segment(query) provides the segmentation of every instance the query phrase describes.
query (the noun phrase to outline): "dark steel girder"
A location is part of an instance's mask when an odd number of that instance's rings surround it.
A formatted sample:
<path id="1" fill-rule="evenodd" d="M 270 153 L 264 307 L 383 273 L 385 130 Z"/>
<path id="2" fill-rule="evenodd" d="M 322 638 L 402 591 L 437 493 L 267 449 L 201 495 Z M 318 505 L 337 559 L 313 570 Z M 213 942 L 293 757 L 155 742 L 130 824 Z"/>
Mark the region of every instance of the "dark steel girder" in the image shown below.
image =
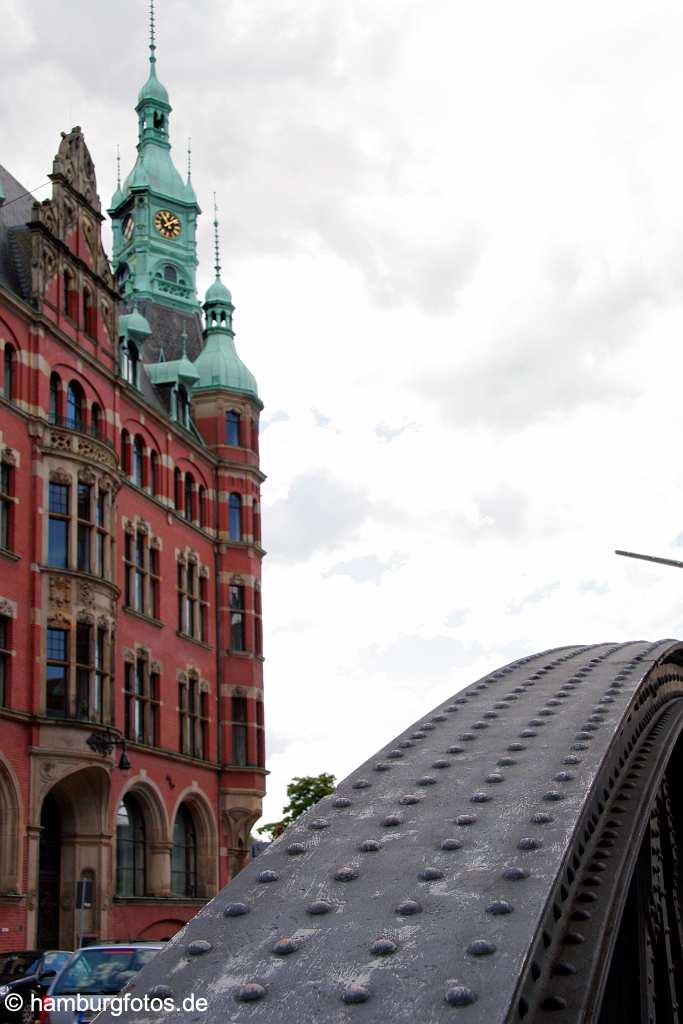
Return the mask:
<path id="1" fill-rule="evenodd" d="M 260 1022 L 275 1024 L 463 1022 L 490 1024 L 509 1022 L 679 1022 L 683 975 L 678 837 L 683 838 L 682 772 L 683 646 L 670 641 L 564 648 L 525 658 L 494 672 L 448 700 L 380 750 L 242 872 L 175 937 L 129 988 L 130 995 L 172 998 L 178 1006 L 191 992 L 208 1000 L 208 1010 L 168 1014 L 147 1009 L 127 1013 L 126 1021 Z M 123 1018 L 105 1013 L 98 1021 L 114 1024 Z"/>

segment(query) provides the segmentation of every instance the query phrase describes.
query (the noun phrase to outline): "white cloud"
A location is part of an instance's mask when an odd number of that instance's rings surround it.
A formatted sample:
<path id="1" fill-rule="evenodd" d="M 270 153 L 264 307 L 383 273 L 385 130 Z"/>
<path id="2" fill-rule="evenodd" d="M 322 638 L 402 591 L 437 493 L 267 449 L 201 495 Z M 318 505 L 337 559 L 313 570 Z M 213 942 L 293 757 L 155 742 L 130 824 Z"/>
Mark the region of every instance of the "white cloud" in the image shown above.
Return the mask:
<path id="1" fill-rule="evenodd" d="M 683 74 L 679 51 L 683 11 L 664 0 L 581 0 L 565 6 L 534 0 L 464 5 L 442 0 L 350 0 L 346 4 L 256 0 L 158 0 L 159 72 L 173 100 L 172 136 L 178 163 L 191 134 L 195 185 L 206 210 L 215 188 L 222 208 L 225 276 L 235 296 L 238 350 L 256 376 L 266 405 L 262 450 L 264 472 L 264 599 L 270 766 L 266 821 L 277 817 L 291 776 L 332 770 L 339 778 L 432 704 L 507 659 L 557 644 L 667 636 L 683 630 L 683 591 L 677 570 L 614 557 L 616 546 L 675 556 L 681 543 L 683 314 L 683 142 L 677 129 Z M 123 0 L 118 5 L 4 1 L 0 45 L 0 114 L 3 124 L 3 162 L 29 188 L 45 180 L 62 129 L 80 122 L 93 153 L 105 206 L 113 189 L 116 142 L 126 170 L 134 159 L 136 94 L 145 77 L 145 4 Z M 201 282 L 210 279 L 210 217 L 200 221 Z"/>

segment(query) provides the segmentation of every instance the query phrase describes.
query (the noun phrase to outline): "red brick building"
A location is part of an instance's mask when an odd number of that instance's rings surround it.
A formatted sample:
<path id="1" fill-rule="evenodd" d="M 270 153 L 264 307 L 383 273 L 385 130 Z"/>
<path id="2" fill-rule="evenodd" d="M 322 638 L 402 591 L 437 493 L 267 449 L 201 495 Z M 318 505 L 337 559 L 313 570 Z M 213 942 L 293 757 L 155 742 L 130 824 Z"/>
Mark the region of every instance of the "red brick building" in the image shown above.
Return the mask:
<path id="1" fill-rule="evenodd" d="M 261 406 L 254 379 L 235 352 L 230 291 L 221 283 L 216 242 L 216 279 L 201 306 L 196 296 L 196 222 L 200 212 L 190 178 L 182 179 L 170 158 L 168 94 L 157 78 L 153 37 L 149 78 L 138 98 L 139 140 L 136 166 L 112 199 L 113 270 L 101 244 L 102 215 L 93 163 L 79 127 L 63 135 L 52 171 L 52 198 L 38 203 L 0 166 L 0 949 L 40 946 L 73 948 L 79 935 L 74 893 L 79 879 L 93 880 L 94 902 L 84 915 L 84 941 L 170 937 L 244 863 L 250 829 L 259 816 L 265 779 L 262 682 L 258 420 Z"/>

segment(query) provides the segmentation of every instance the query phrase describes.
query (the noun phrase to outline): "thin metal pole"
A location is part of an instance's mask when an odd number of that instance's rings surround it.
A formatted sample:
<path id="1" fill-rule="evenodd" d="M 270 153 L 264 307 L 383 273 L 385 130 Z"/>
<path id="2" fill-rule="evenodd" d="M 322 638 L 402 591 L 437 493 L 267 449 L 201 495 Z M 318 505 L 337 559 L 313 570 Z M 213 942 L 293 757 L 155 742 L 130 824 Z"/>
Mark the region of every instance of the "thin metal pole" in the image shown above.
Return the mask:
<path id="1" fill-rule="evenodd" d="M 623 556 L 676 567 L 683 568 L 683 561 L 681 561 L 654 556 L 620 550 L 615 550 L 615 554 Z"/>

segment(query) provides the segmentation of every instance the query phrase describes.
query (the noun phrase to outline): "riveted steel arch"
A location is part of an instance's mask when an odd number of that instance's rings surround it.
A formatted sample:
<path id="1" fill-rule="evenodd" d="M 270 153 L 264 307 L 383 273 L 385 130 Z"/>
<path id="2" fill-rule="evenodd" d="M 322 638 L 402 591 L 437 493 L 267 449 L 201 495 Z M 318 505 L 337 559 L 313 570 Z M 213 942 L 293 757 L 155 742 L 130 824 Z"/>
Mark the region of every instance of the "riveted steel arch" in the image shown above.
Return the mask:
<path id="1" fill-rule="evenodd" d="M 193 995 L 207 999 L 207 1010 L 187 1009 L 172 1019 L 290 1024 L 466 1021 L 475 1024 L 530 1022 L 678 1022 L 683 1008 L 683 942 L 680 859 L 683 829 L 683 646 L 671 641 L 562 648 L 526 658 L 491 673 L 434 710 L 380 750 L 253 862 L 179 933 L 133 983 L 131 995 L 173 998 L 177 1006 Z M 148 1008 L 123 1018 L 141 1022 L 165 1017 Z"/>

